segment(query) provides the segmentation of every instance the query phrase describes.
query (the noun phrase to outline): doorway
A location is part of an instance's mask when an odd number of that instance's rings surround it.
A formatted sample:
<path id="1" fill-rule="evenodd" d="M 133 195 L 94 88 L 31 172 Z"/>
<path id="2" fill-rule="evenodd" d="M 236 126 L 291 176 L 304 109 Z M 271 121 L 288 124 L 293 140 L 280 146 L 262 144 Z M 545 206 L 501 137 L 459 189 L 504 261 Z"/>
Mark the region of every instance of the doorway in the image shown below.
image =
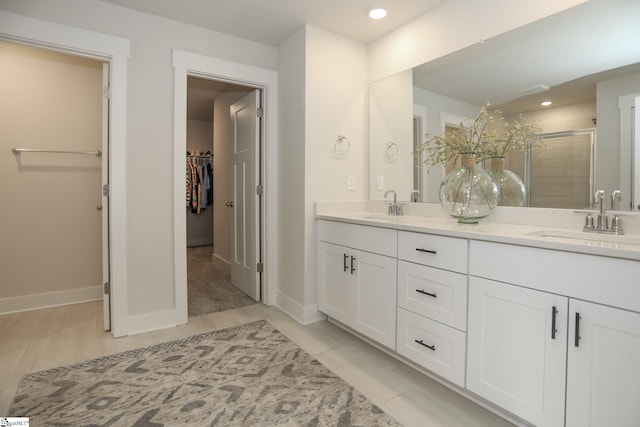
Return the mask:
<path id="1" fill-rule="evenodd" d="M 277 183 L 278 155 L 278 75 L 276 71 L 210 57 L 174 49 L 173 54 L 174 78 L 174 231 L 175 313 L 177 324 L 188 323 L 187 294 L 186 226 L 184 169 L 184 159 L 186 147 L 187 76 L 195 76 L 213 80 L 222 80 L 261 90 L 263 110 L 263 149 L 260 156 L 260 175 L 263 194 L 256 208 L 260 210 L 261 234 L 255 243 L 260 246 L 262 257 L 262 271 L 259 275 L 261 288 L 261 301 L 268 306 L 274 304 L 277 296 L 278 258 L 277 240 L 279 233 L 277 209 L 278 191 Z"/>
<path id="2" fill-rule="evenodd" d="M 104 61 L 6 41 L 0 41 L 0 83 L 3 96 L 0 103 L 2 154 L 0 158 L 2 174 L 1 192 L 5 197 L 1 227 L 4 242 L 0 264 L 6 281 L 0 294 L 0 312 L 19 311 L 102 299 L 104 303 L 104 330 L 110 330 L 110 299 L 104 284 L 109 282 L 108 199 L 103 193 L 103 185 L 108 184 L 108 131 L 109 101 L 103 95 L 109 84 L 109 64 Z"/>
<path id="3" fill-rule="evenodd" d="M 186 169 L 187 173 L 186 222 L 188 316 L 191 317 L 245 306 L 260 301 L 260 292 L 253 279 L 257 262 L 260 258 L 260 218 L 256 216 L 255 203 L 251 203 L 256 194 L 250 190 L 261 176 L 257 167 L 261 150 L 261 124 L 257 115 L 261 90 L 232 82 L 192 76 L 187 76 Z M 238 163 L 239 150 L 246 161 Z M 256 100 L 252 105 L 246 103 L 247 98 Z M 252 134 L 245 129 L 255 129 Z M 246 123 L 246 118 L 254 118 Z"/>

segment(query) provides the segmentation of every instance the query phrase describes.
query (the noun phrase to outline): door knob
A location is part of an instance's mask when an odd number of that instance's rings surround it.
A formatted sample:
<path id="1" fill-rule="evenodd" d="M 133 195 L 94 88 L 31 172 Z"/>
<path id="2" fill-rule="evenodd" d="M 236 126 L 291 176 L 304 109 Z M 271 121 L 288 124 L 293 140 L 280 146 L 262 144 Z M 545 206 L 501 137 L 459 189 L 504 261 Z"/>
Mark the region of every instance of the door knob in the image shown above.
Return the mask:
<path id="1" fill-rule="evenodd" d="M 225 205 L 225 206 L 229 207 L 233 207 L 233 201 L 228 201 L 230 202 L 226 202 Z"/>
<path id="2" fill-rule="evenodd" d="M 101 211 L 103 208 L 101 204 L 99 205 L 97 205 L 96 209 L 99 211 Z"/>

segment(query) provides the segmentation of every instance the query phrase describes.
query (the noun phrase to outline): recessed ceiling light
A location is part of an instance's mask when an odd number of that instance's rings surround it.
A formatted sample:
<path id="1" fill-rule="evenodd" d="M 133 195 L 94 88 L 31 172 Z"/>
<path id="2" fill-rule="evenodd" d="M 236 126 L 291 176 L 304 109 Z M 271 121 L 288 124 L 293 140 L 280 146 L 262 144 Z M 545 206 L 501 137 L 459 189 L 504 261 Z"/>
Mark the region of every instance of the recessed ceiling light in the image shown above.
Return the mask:
<path id="1" fill-rule="evenodd" d="M 542 106 L 550 106 L 552 103 L 552 101 L 544 101 L 539 104 Z"/>
<path id="2" fill-rule="evenodd" d="M 368 14 L 371 19 L 378 20 L 383 18 L 386 17 L 387 13 L 386 9 L 380 8 L 371 8 L 368 13 Z"/>

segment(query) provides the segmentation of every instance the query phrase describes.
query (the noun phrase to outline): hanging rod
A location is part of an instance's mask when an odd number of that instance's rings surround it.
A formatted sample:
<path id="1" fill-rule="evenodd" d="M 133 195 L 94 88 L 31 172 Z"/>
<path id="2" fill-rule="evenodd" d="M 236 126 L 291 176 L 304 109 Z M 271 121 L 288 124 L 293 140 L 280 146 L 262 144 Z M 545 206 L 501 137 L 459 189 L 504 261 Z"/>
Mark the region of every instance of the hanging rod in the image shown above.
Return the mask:
<path id="1" fill-rule="evenodd" d="M 187 158 L 212 158 L 212 155 L 210 154 L 189 154 L 188 153 Z"/>
<path id="2" fill-rule="evenodd" d="M 17 155 L 23 152 L 29 152 L 52 153 L 56 153 L 77 154 L 81 154 L 92 155 L 100 158 L 102 156 L 102 152 L 98 150 L 99 151 L 78 151 L 56 150 L 44 150 L 38 149 L 16 148 L 12 148 L 12 152 Z"/>

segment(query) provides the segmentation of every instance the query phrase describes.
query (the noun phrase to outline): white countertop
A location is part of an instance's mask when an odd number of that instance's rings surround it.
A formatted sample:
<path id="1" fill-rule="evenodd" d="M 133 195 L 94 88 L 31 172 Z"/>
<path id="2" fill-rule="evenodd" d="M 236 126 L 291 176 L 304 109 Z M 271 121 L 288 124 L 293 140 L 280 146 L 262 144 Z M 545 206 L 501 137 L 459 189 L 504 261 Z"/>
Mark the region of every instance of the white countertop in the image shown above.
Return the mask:
<path id="1" fill-rule="evenodd" d="M 334 211 L 323 209 L 315 214 L 317 219 L 336 221 L 372 226 L 470 239 L 581 253 L 627 259 L 640 261 L 640 234 L 628 234 L 621 236 L 583 232 L 581 228 L 565 228 L 536 225 L 511 224 L 485 221 L 481 220 L 478 224 L 461 224 L 452 218 L 408 215 L 404 216 L 388 215 L 370 211 L 348 212 L 339 209 Z"/>

